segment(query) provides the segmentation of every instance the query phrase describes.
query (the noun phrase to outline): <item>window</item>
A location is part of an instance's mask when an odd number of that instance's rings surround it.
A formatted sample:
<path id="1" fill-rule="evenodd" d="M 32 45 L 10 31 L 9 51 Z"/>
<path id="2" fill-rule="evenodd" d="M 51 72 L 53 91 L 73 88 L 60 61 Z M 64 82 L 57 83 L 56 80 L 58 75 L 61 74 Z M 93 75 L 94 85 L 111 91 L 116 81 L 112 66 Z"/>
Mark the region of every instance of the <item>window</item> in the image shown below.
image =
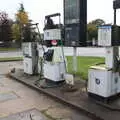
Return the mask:
<path id="1" fill-rule="evenodd" d="M 64 5 L 65 9 L 64 7 L 65 11 L 65 24 L 68 24 L 79 23 L 80 7 L 80 5 L 79 0 L 65 0 L 65 7 Z"/>

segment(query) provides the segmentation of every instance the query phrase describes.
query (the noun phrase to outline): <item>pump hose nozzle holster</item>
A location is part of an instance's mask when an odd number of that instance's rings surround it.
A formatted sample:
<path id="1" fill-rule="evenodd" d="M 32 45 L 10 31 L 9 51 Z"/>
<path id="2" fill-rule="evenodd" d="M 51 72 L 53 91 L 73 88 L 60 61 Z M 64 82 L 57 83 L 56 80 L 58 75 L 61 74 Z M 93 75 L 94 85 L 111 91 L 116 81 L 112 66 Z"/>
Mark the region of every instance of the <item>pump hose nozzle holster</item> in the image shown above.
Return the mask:
<path id="1" fill-rule="evenodd" d="M 115 63 L 113 71 L 115 72 L 119 72 L 120 75 L 120 58 L 118 57 L 116 57 L 116 63 Z"/>

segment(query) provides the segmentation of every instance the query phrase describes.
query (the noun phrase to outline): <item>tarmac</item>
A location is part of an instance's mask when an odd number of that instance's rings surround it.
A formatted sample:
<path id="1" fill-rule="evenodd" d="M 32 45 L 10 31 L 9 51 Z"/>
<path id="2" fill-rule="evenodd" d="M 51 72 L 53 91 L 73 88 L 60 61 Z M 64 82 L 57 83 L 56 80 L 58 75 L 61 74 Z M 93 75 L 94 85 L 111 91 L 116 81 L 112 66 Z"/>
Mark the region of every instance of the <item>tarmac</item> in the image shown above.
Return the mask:
<path id="1" fill-rule="evenodd" d="M 35 83 L 39 78 L 39 76 L 31 76 L 24 74 L 23 70 L 21 69 L 16 69 L 15 73 L 10 73 L 11 78 L 12 78 L 28 86 L 33 89 L 37 90 L 38 92 L 43 93 L 48 96 L 55 100 L 57 100 L 57 102 L 61 102 L 61 103 L 66 105 L 80 112 L 89 118 L 97 120 L 119 120 L 120 118 L 120 100 L 119 96 L 116 101 L 115 99 L 114 101 L 107 104 L 102 104 L 102 103 L 90 98 L 87 93 L 86 89 L 85 82 L 80 80 L 75 81 L 75 87 L 78 90 L 69 92 L 64 90 L 65 86 L 66 85 L 59 86 L 61 87 L 46 88 L 42 88 L 38 86 L 35 85 Z"/>
<path id="2" fill-rule="evenodd" d="M 74 108 L 74 109 L 67 105 L 60 103 L 60 101 L 58 100 L 56 100 L 41 92 L 37 90 L 31 88 L 25 85 L 18 81 L 9 78 L 8 74 L 12 68 L 15 68 L 20 69 L 23 67 L 23 63 L 20 61 L 18 62 L 0 62 L 0 120 L 90 120 L 92 119 L 82 112 L 79 111 Z M 29 81 L 30 79 L 30 82 L 33 78 L 32 76 L 30 76 L 26 79 Z M 34 80 L 36 77 L 34 76 Z M 21 77 L 22 78 L 25 76 Z"/>

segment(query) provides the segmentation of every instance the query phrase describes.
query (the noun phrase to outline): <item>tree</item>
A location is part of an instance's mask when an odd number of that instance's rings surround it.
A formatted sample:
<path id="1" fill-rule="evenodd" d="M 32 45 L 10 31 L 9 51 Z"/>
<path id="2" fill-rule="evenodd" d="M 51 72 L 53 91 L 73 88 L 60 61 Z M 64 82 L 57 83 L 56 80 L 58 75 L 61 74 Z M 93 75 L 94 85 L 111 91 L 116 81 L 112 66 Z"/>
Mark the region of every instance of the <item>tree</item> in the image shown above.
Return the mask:
<path id="1" fill-rule="evenodd" d="M 24 6 L 23 4 L 20 4 L 20 10 L 19 8 L 17 15 L 16 13 L 16 18 L 20 25 L 22 25 L 22 26 L 28 23 L 29 19 L 28 21 L 28 13 L 25 11 Z"/>
<path id="2" fill-rule="evenodd" d="M 23 4 L 20 4 L 20 8 L 19 9 L 15 15 L 16 20 L 14 25 L 12 27 L 12 34 L 14 35 L 12 35 L 14 39 L 15 41 L 16 39 L 16 42 L 20 44 L 21 47 L 22 39 L 24 38 L 23 34 L 24 32 L 24 28 L 29 22 L 29 20 L 28 13 L 26 12 Z"/>
<path id="3" fill-rule="evenodd" d="M 93 38 L 97 39 L 97 29 L 96 25 L 92 24 L 88 24 L 87 28 L 88 30 L 88 40 L 92 40 Z"/>
<path id="4" fill-rule="evenodd" d="M 94 20 L 90 23 L 96 25 L 98 26 L 106 24 L 105 23 L 105 21 L 101 19 L 98 19 Z"/>
<path id="5" fill-rule="evenodd" d="M 17 24 L 13 24 L 12 27 L 12 38 L 17 41 L 20 40 L 21 37 L 20 32 L 20 26 Z"/>
<path id="6" fill-rule="evenodd" d="M 88 23 L 87 27 L 88 35 L 88 40 L 92 40 L 94 37 L 97 41 L 98 31 L 98 26 L 106 24 L 105 23 L 105 21 L 101 19 L 97 19 L 95 20 L 94 20 Z"/>
<path id="7" fill-rule="evenodd" d="M 11 37 L 12 33 L 11 27 L 12 23 L 12 20 L 8 18 L 8 14 L 5 12 L 0 12 L 0 41 L 7 42 L 12 40 L 12 35 Z"/>

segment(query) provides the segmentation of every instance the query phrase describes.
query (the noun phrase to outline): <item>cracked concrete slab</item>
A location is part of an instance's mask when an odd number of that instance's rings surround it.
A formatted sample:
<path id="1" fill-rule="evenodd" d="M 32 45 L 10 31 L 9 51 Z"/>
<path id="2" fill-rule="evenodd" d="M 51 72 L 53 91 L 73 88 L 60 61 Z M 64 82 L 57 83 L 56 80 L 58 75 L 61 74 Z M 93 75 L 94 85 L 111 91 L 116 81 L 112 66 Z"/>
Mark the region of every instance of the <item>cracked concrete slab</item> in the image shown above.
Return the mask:
<path id="1" fill-rule="evenodd" d="M 44 116 L 41 112 L 36 109 L 31 109 L 33 110 L 28 110 L 24 112 L 14 114 L 4 118 L 0 118 L 0 120 L 48 120 L 48 118 Z"/>
<path id="2" fill-rule="evenodd" d="M 48 115 L 50 115 L 57 119 L 66 118 L 70 118 L 71 116 L 71 110 L 67 108 L 65 109 L 64 110 L 64 106 L 60 105 L 62 106 L 58 106 L 54 108 L 48 109 L 45 113 Z"/>
<path id="3" fill-rule="evenodd" d="M 44 110 L 44 115 L 48 117 L 49 115 L 49 119 L 54 120 L 58 119 L 57 120 L 91 120 L 79 112 L 77 112 L 64 105 L 63 105 L 57 101 L 54 100 L 47 96 L 32 89 L 18 82 L 8 78 L 5 77 L 7 76 L 2 76 L 0 80 L 0 82 L 2 85 L 2 86 L 0 85 L 0 92 L 7 93 L 11 91 L 15 93 L 15 94 L 20 97 L 18 99 L 14 99 L 2 102 L 0 102 L 0 120 L 8 120 L 2 117 L 12 116 L 11 115 L 21 112 L 20 113 L 27 110 L 35 108 L 39 111 L 43 112 Z M 10 69 L 14 67 L 18 67 L 18 68 L 22 67 L 22 62 L 11 62 L 7 63 L 0 63 L 0 73 L 3 74 L 7 74 L 10 70 Z"/>
<path id="4" fill-rule="evenodd" d="M 4 102 L 10 100 L 17 99 L 18 97 L 15 92 L 9 91 L 11 92 L 6 92 L 0 93 L 0 102 Z"/>
<path id="5" fill-rule="evenodd" d="M 57 120 L 91 120 L 91 119 L 87 117 L 76 111 L 75 110 L 68 107 L 66 107 L 63 105 L 59 105 L 59 106 L 54 107 L 56 108 L 49 108 L 48 110 L 44 111 L 45 114 L 49 116 L 53 116 L 51 117 Z"/>

